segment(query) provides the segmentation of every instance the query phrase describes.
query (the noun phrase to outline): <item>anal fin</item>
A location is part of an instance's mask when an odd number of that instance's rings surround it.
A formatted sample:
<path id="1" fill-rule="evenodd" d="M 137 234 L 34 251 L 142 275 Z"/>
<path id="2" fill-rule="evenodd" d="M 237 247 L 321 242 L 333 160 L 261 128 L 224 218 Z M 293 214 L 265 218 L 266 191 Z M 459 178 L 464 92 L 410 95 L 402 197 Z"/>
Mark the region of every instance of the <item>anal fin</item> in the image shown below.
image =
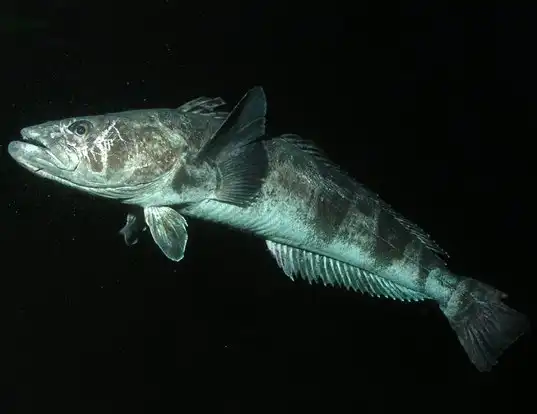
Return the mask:
<path id="1" fill-rule="evenodd" d="M 333 286 L 337 285 L 374 296 L 383 297 L 405 301 L 419 301 L 429 299 L 426 295 L 399 285 L 367 271 L 328 257 L 286 245 L 267 240 L 267 247 L 287 276 L 294 280 L 295 274 L 310 282 L 318 282 Z"/>

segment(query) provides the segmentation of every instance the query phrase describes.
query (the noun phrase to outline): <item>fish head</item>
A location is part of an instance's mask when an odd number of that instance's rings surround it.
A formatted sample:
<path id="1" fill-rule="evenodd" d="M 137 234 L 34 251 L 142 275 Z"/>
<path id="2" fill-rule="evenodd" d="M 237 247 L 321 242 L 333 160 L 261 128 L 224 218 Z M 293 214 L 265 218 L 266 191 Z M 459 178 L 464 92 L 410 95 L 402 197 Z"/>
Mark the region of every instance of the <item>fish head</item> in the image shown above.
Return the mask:
<path id="1" fill-rule="evenodd" d="M 8 149 L 9 154 L 21 165 L 37 175 L 85 192 L 116 199 L 127 199 L 135 196 L 173 170 L 185 154 L 185 140 L 178 134 L 173 132 L 160 121 L 158 111 L 139 110 L 120 113 L 74 118 L 48 122 L 21 129 L 22 140 L 10 142 Z"/>

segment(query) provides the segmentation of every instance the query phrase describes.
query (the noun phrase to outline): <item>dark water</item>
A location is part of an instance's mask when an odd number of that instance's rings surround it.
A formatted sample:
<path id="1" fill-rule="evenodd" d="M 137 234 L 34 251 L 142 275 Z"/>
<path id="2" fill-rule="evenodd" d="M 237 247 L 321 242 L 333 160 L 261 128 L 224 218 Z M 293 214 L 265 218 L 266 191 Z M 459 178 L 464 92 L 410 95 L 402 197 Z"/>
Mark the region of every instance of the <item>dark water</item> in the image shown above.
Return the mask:
<path id="1" fill-rule="evenodd" d="M 188 7 L 163 1 L 138 5 L 55 1 L 7 6 L 2 34 L 0 168 L 0 192 L 2 225 L 1 312 L 0 413 L 68 410 L 72 413 L 145 412 L 300 412 L 315 409 L 331 412 L 386 412 L 396 410 L 435 410 L 450 407 L 484 412 L 504 404 L 513 413 L 528 402 L 527 379 L 534 375 L 535 357 L 529 335 L 510 349 L 493 372 L 481 375 L 472 367 L 443 316 L 433 304 L 408 305 L 286 279 L 260 240 L 206 223 L 190 221 L 186 258 L 178 264 L 167 261 L 147 235 L 135 246 L 127 249 L 118 233 L 127 211 L 120 205 L 86 196 L 31 175 L 8 158 L 7 145 L 22 127 L 52 119 L 130 109 L 177 106 L 199 95 L 220 96 L 232 103 L 253 85 L 263 85 L 268 96 L 270 132 L 295 132 L 317 142 L 339 164 L 431 234 L 450 254 L 452 270 L 486 281 L 511 294 L 511 306 L 531 315 L 534 243 L 527 199 L 533 195 L 529 161 L 535 158 L 533 147 L 537 92 L 530 16 L 535 10 L 510 7 L 443 7 L 415 1 L 396 7 L 335 4 L 312 7 L 277 3 Z"/>

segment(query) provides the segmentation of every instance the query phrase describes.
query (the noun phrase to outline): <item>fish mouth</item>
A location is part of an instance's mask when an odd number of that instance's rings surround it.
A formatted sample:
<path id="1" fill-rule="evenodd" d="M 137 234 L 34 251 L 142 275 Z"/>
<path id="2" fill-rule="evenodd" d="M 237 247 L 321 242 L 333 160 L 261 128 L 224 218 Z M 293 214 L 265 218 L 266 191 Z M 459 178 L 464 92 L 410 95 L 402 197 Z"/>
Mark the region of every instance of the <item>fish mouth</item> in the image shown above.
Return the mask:
<path id="1" fill-rule="evenodd" d="M 8 152 L 13 159 L 24 167 L 31 171 L 40 175 L 48 174 L 46 175 L 59 176 L 74 171 L 77 167 L 79 163 L 79 158 L 75 149 L 56 143 L 50 147 L 48 140 L 48 135 L 38 134 L 33 128 L 23 128 L 20 132 L 22 140 L 10 142 L 8 146 Z"/>
<path id="2" fill-rule="evenodd" d="M 59 169 L 59 166 L 55 162 L 48 148 L 43 144 L 38 142 L 20 141 L 14 141 L 9 143 L 8 148 L 8 152 L 13 159 L 26 168 L 33 172 L 37 172 L 41 170 L 50 168 L 55 169 Z"/>
<path id="3" fill-rule="evenodd" d="M 24 133 L 21 133 L 23 140 L 23 142 L 33 145 L 40 148 L 47 149 L 49 149 L 48 148 L 45 143 L 44 143 L 37 139 L 29 136 Z"/>
<path id="4" fill-rule="evenodd" d="M 73 171 L 77 165 L 66 165 L 62 158 L 55 155 L 45 143 L 35 138 L 23 136 L 23 140 L 10 142 L 8 146 L 8 152 L 13 159 L 24 167 L 31 171 L 40 175 L 44 174 L 57 176 L 68 171 Z"/>

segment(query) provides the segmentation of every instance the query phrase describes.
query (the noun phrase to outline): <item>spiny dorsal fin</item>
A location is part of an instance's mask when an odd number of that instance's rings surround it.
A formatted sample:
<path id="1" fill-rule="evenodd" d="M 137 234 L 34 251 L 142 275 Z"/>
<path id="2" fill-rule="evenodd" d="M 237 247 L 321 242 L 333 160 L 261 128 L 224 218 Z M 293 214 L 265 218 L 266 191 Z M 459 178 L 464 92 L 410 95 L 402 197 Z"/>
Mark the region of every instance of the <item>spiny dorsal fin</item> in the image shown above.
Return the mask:
<path id="1" fill-rule="evenodd" d="M 322 149 L 318 148 L 313 142 L 306 140 L 295 134 L 286 134 L 279 137 L 310 156 L 317 166 L 323 176 L 336 184 L 338 189 L 343 196 L 351 199 L 355 197 L 366 197 L 375 203 L 381 208 L 390 214 L 408 231 L 418 238 L 423 245 L 430 250 L 445 257 L 450 256 L 432 240 L 430 239 L 429 234 L 394 210 L 389 204 L 384 201 L 375 193 L 349 176 L 336 164 L 330 160 L 328 158 Z"/>
<path id="2" fill-rule="evenodd" d="M 199 97 L 184 104 L 177 108 L 178 112 L 199 114 L 206 115 L 210 115 L 219 118 L 225 118 L 229 113 L 222 111 L 216 111 L 216 109 L 227 104 L 223 99 L 219 97 L 215 98 L 203 97 Z"/>
<path id="3" fill-rule="evenodd" d="M 271 241 L 267 240 L 267 246 L 279 265 L 287 276 L 294 280 L 294 276 L 298 274 L 304 279 L 310 282 L 321 282 L 325 285 L 337 285 L 374 296 L 390 298 L 405 301 L 418 301 L 428 299 L 426 295 L 404 287 L 364 270 L 325 256 Z"/>

